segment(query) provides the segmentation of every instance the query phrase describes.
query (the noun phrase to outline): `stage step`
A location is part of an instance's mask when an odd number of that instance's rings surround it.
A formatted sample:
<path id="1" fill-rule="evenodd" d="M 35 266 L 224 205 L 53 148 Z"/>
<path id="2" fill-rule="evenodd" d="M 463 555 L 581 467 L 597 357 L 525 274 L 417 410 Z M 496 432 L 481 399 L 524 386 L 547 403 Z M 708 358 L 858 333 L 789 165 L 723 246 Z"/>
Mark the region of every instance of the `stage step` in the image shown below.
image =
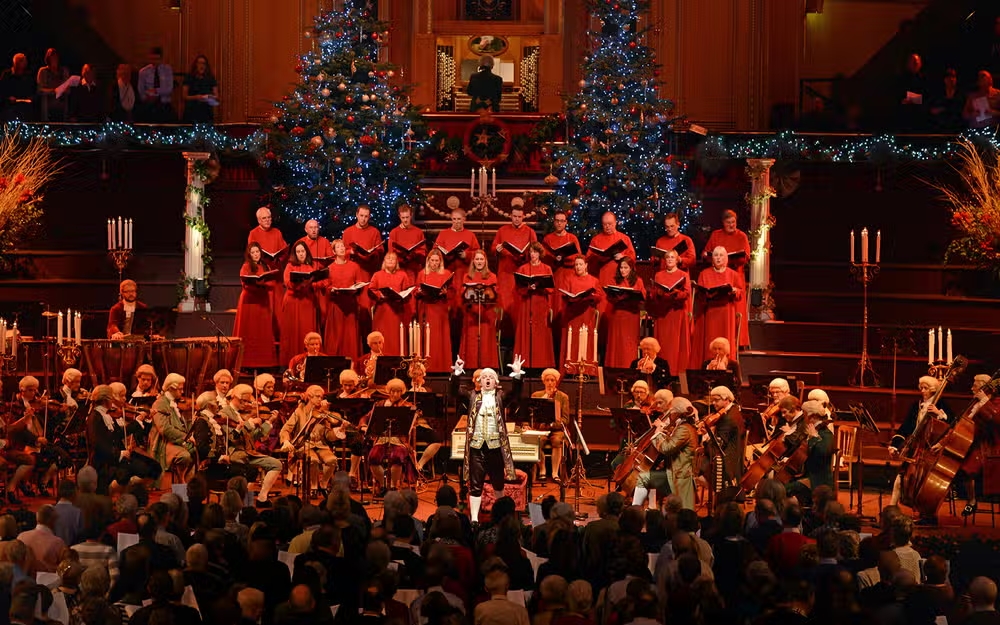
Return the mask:
<path id="1" fill-rule="evenodd" d="M 987 296 L 996 290 L 996 283 L 989 273 L 967 265 L 946 266 L 938 264 L 882 264 L 876 279 L 869 285 L 870 293 L 925 295 L 954 295 Z M 803 291 L 811 290 L 861 292 L 861 285 L 851 273 L 845 258 L 845 262 L 808 262 L 785 260 L 775 260 L 771 265 L 773 283 L 780 294 L 784 289 Z"/>
<path id="2" fill-rule="evenodd" d="M 994 299 L 936 295 L 894 294 L 876 291 L 869 291 L 869 320 L 873 324 L 896 323 L 926 328 L 939 326 L 966 327 L 988 330 L 1000 328 L 1000 300 Z M 861 290 L 857 289 L 849 292 L 819 291 L 789 291 L 779 290 L 775 294 L 777 317 L 785 320 L 803 322 L 843 322 L 847 320 L 860 322 L 863 309 Z"/>

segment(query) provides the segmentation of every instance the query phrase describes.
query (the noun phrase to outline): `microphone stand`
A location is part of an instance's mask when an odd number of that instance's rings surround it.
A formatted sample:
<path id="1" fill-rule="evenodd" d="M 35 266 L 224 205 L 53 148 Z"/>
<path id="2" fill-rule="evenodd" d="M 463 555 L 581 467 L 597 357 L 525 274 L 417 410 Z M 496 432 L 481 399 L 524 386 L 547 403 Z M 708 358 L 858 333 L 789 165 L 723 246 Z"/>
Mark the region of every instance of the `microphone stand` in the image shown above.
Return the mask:
<path id="1" fill-rule="evenodd" d="M 576 367 L 576 373 L 575 378 L 578 384 L 577 395 L 577 410 L 576 419 L 568 419 L 572 423 L 576 438 L 574 448 L 576 452 L 576 458 L 569 477 L 570 481 L 574 483 L 574 513 L 580 518 L 580 504 L 583 499 L 581 491 L 584 483 L 591 489 L 596 488 L 587 479 L 584 465 L 582 459 L 582 455 L 589 455 L 590 451 L 583 436 L 582 429 L 583 385 L 588 378 L 585 367 L 597 365 L 580 358 L 579 360 L 566 362 L 566 367 Z M 561 499 L 566 500 L 565 481 L 560 488 Z M 587 497 L 588 502 L 594 501 L 594 497 Z"/>
<path id="2" fill-rule="evenodd" d="M 202 314 L 201 319 L 208 321 L 214 330 L 216 336 L 217 368 L 225 368 L 225 364 L 223 358 L 222 343 L 224 342 L 229 343 L 229 339 L 223 331 L 213 319 L 206 314 Z M 329 392 L 329 385 L 327 389 Z"/>

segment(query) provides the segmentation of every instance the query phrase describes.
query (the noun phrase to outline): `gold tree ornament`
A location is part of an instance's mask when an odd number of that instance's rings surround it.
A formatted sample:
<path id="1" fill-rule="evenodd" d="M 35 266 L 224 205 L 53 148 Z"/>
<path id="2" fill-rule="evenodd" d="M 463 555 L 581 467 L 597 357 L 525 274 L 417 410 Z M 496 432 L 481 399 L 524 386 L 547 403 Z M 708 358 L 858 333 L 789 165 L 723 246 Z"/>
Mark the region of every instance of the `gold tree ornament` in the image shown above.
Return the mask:
<path id="1" fill-rule="evenodd" d="M 42 211 L 43 192 L 45 185 L 59 173 L 61 166 L 53 157 L 49 147 L 42 138 L 25 140 L 16 133 L 5 134 L 0 141 L 0 267 L 9 268 L 12 263 L 8 253 L 24 246 L 39 230 Z"/>

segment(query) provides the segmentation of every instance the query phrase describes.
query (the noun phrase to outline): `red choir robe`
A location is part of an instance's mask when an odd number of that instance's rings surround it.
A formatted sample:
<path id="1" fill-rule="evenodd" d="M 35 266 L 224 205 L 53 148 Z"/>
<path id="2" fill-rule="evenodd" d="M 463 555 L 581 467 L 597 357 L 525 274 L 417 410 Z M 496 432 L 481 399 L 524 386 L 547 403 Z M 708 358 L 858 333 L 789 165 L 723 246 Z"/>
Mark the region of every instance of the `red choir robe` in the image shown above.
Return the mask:
<path id="1" fill-rule="evenodd" d="M 749 261 L 751 252 L 748 238 L 745 232 L 738 229 L 732 234 L 727 234 L 723 229 L 716 229 L 711 234 L 701 255 L 707 262 L 711 262 L 711 254 L 715 247 L 721 246 L 725 248 L 729 254 L 743 252 L 743 256 L 739 257 L 729 256 L 728 267 L 739 273 L 743 274 L 743 269 Z"/>
<path id="2" fill-rule="evenodd" d="M 407 273 L 411 281 L 415 281 L 418 273 L 423 269 L 428 251 L 426 243 L 426 236 L 422 229 L 412 226 L 405 228 L 398 226 L 390 231 L 388 239 L 389 243 L 388 250 L 397 254 L 400 268 Z M 405 251 L 414 247 L 418 246 L 410 252 Z"/>
<path id="3" fill-rule="evenodd" d="M 324 344 L 328 353 L 351 358 L 353 362 L 357 362 L 362 354 L 362 338 L 360 333 L 358 320 L 360 308 L 360 298 L 366 289 L 364 287 L 351 293 L 345 292 L 330 292 L 331 288 L 347 288 L 364 281 L 360 267 L 354 262 L 349 260 L 343 264 L 333 263 L 329 266 L 329 278 L 325 281 L 327 285 L 328 313 L 326 318 Z"/>
<path id="4" fill-rule="evenodd" d="M 314 240 L 308 236 L 300 238 L 296 243 L 300 241 L 304 243 L 309 250 L 312 257 L 321 267 L 330 262 L 334 254 L 331 244 L 325 237 L 319 236 Z M 319 313 L 319 327 L 324 327 L 328 312 L 328 299 L 325 294 L 328 292 L 327 281 L 316 281 L 313 286 L 317 296 L 317 301 Z M 328 259 L 323 261 L 320 259 Z"/>
<path id="5" fill-rule="evenodd" d="M 435 297 L 431 291 L 425 291 L 419 288 L 421 284 L 425 283 L 431 286 L 440 287 L 450 278 L 454 280 L 452 272 L 445 269 L 438 273 L 426 273 L 423 269 L 418 273 L 416 281 L 418 288 L 417 296 L 418 314 L 418 320 L 430 325 L 431 341 L 427 361 L 427 371 L 431 373 L 438 373 L 450 371 L 452 352 L 451 330 L 449 318 L 449 310 L 451 302 L 450 294 L 454 288 L 446 289 L 440 297 Z"/>
<path id="6" fill-rule="evenodd" d="M 654 336 L 661 345 L 661 351 L 659 355 L 669 363 L 671 372 L 676 373 L 686 369 L 690 363 L 691 331 L 690 311 L 692 302 L 690 278 L 688 273 L 676 268 L 673 272 L 663 270 L 654 274 L 654 283 L 650 288 L 650 299 L 647 305 L 647 310 L 654 320 Z M 668 292 L 663 286 L 672 287 L 682 280 L 682 284 Z"/>
<path id="7" fill-rule="evenodd" d="M 497 276 L 490 271 L 485 278 L 466 274 L 457 287 L 463 298 L 462 311 L 462 334 L 459 355 L 465 363 L 465 369 L 470 370 L 486 367 L 497 369 L 499 360 L 497 333 L 498 304 L 496 300 Z M 471 283 L 485 285 L 485 300 L 481 305 L 472 300 L 467 300 L 464 296 L 466 289 L 463 285 Z"/>
<path id="8" fill-rule="evenodd" d="M 607 341 L 604 358 L 604 366 L 616 368 L 627 368 L 638 355 L 640 311 L 646 295 L 646 290 L 642 279 L 637 276 L 635 284 L 630 287 L 641 293 L 643 299 L 617 298 L 605 289 L 605 295 L 607 299 L 606 314 Z M 626 283 L 616 284 L 613 280 L 603 286 L 617 286 L 628 287 Z"/>
<path id="9" fill-rule="evenodd" d="M 490 252 L 496 252 L 498 259 L 497 265 L 498 297 L 501 306 L 509 316 L 521 307 L 515 306 L 515 280 L 513 274 L 527 259 L 527 246 L 532 242 L 537 241 L 537 235 L 533 229 L 523 223 L 518 229 L 510 224 L 499 226 L 490 248 Z M 525 251 L 521 254 L 505 246 L 497 253 L 496 248 L 506 243 Z"/>
<path id="10" fill-rule="evenodd" d="M 369 287 L 369 293 L 374 303 L 372 322 L 373 330 L 381 332 L 385 338 L 383 354 L 389 356 L 405 356 L 400 340 L 399 332 L 400 324 L 407 326 L 413 318 L 410 303 L 412 295 L 403 300 L 387 298 L 378 290 L 387 286 L 397 292 L 401 292 L 413 285 L 404 271 L 400 270 L 390 273 L 380 269 L 372 277 Z"/>
<path id="11" fill-rule="evenodd" d="M 272 227 L 266 230 L 258 226 L 251 230 L 248 236 L 248 246 L 255 242 L 259 244 L 263 251 L 273 254 L 283 250 L 288 246 L 279 229 Z M 283 300 L 283 284 L 279 281 L 270 282 L 270 289 L 272 316 L 272 325 L 277 336 L 280 332 L 279 318 Z M 289 250 L 285 250 L 272 264 L 278 268 L 284 262 Z"/>
<path id="12" fill-rule="evenodd" d="M 554 232 L 547 234 L 543 239 L 543 244 L 545 248 L 545 255 L 544 260 L 553 268 L 555 287 L 552 296 L 552 306 L 555 313 L 561 312 L 562 298 L 558 291 L 565 283 L 568 278 L 574 275 L 573 262 L 574 255 L 581 254 L 582 252 L 578 238 L 574 234 L 564 231 L 561 236 Z M 551 251 L 571 244 L 575 246 L 575 251 L 570 254 L 565 254 L 558 258 Z"/>
<path id="13" fill-rule="evenodd" d="M 243 284 L 238 303 L 233 333 L 243 341 L 243 366 L 251 369 L 273 367 L 277 365 L 275 350 L 275 339 L 273 330 L 271 302 L 271 283 Z M 258 263 L 255 271 L 251 270 L 250 263 L 245 261 L 240 271 L 240 276 L 259 275 L 267 271 L 262 263 Z"/>
<path id="14" fill-rule="evenodd" d="M 574 362 L 577 358 L 578 352 L 579 328 L 586 324 L 588 330 L 588 337 L 592 332 L 598 312 L 604 300 L 604 293 L 597 278 L 588 274 L 581 276 L 574 275 L 566 280 L 565 284 L 562 288 L 570 293 L 577 293 L 593 288 L 595 292 L 586 298 L 570 299 L 563 293 L 562 323 L 559 331 L 562 337 L 562 342 L 560 352 L 560 363 L 566 363 L 568 358 Z M 567 354 L 566 336 L 567 332 L 572 335 L 572 354 Z M 593 348 L 592 338 L 589 343 L 587 357 L 588 361 L 592 360 Z"/>
<path id="15" fill-rule="evenodd" d="M 654 247 L 664 250 L 672 250 L 683 243 L 687 246 L 683 251 L 678 253 L 678 267 L 685 270 L 690 271 L 696 264 L 697 260 L 694 242 L 689 236 L 679 233 L 675 237 L 671 238 L 666 236 L 659 237 Z M 660 258 L 659 266 L 663 267 L 663 262 Z"/>
<path id="16" fill-rule="evenodd" d="M 515 325 L 514 353 L 524 358 L 524 368 L 542 368 L 555 366 L 552 331 L 550 319 L 552 313 L 549 289 L 541 290 L 532 290 L 517 286 L 515 299 L 518 309 Z M 551 268 L 543 263 L 536 266 L 526 263 L 517 268 L 516 273 L 528 275 L 553 275 Z"/>
<path id="17" fill-rule="evenodd" d="M 344 229 L 342 240 L 346 246 L 348 257 L 358 264 L 365 281 L 370 280 L 373 275 L 381 269 L 382 260 L 385 252 L 381 233 L 377 228 L 370 224 L 363 229 L 354 224 Z M 361 297 L 361 303 L 366 308 L 370 308 L 373 303 L 366 291 Z M 361 250 L 370 250 L 376 248 L 371 254 L 367 255 L 362 254 Z M 363 322 L 361 330 L 367 332 L 368 324 Z"/>
<path id="18" fill-rule="evenodd" d="M 744 280 L 741 274 L 727 267 L 721 272 L 709 267 L 700 272 L 697 282 L 702 287 L 711 288 L 728 284 L 741 291 L 740 297 L 730 296 L 708 301 L 703 292 L 697 293 L 694 312 L 694 328 L 691 353 L 690 368 L 700 369 L 704 361 L 713 357 L 708 346 L 715 337 L 724 337 L 729 340 L 731 345 L 737 345 L 737 314 L 744 310 L 742 292 L 745 286 Z M 740 324 L 747 323 L 744 318 Z"/>
<path id="19" fill-rule="evenodd" d="M 283 279 L 285 291 L 279 316 L 280 334 L 280 362 L 287 362 L 303 349 L 305 334 L 317 330 L 317 308 L 315 291 L 311 280 L 292 284 L 289 274 L 293 271 L 310 271 L 320 268 L 316 262 L 311 265 L 298 265 L 287 263 L 284 270 Z"/>
<path id="20" fill-rule="evenodd" d="M 454 285 L 455 291 L 455 302 L 458 306 L 461 293 L 460 285 L 461 281 L 460 277 L 466 276 L 474 251 L 481 248 L 477 237 L 470 229 L 464 229 L 459 231 L 449 228 L 440 232 L 434 244 L 445 256 L 445 267 L 456 276 Z M 466 255 L 464 259 L 457 254 L 448 256 L 448 251 L 453 250 L 460 242 L 465 242 L 468 246 L 465 250 Z"/>
<path id="21" fill-rule="evenodd" d="M 624 241 L 626 248 L 621 253 L 632 260 L 634 265 L 636 261 L 636 253 L 630 238 L 623 233 L 617 231 L 610 235 L 601 232 L 593 237 L 587 250 L 588 273 L 597 277 L 601 284 L 608 284 L 613 282 L 618 263 L 612 256 L 608 256 L 595 252 L 593 248 L 607 249 L 620 240 Z"/>

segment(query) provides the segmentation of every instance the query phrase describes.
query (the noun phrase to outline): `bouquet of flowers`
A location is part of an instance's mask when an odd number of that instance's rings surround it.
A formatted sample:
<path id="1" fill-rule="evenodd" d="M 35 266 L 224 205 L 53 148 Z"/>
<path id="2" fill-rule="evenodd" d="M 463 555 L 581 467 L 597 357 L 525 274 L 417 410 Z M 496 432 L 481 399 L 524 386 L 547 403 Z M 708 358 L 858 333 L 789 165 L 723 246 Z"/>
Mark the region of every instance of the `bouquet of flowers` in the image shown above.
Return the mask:
<path id="1" fill-rule="evenodd" d="M 37 230 L 40 224 L 42 195 L 41 191 L 44 186 L 59 170 L 59 165 L 53 158 L 50 149 L 44 140 L 38 138 L 24 141 L 15 133 L 7 133 L 0 140 L 0 268 L 9 268 L 12 263 L 8 253 L 22 246 Z"/>
<path id="2" fill-rule="evenodd" d="M 968 141 L 963 141 L 958 151 L 960 177 L 963 184 L 958 188 L 934 185 L 943 194 L 952 211 L 952 223 L 959 235 L 949 244 L 945 259 L 946 263 L 956 261 L 972 263 L 1000 274 L 1000 165 L 995 154 L 984 156 Z"/>

